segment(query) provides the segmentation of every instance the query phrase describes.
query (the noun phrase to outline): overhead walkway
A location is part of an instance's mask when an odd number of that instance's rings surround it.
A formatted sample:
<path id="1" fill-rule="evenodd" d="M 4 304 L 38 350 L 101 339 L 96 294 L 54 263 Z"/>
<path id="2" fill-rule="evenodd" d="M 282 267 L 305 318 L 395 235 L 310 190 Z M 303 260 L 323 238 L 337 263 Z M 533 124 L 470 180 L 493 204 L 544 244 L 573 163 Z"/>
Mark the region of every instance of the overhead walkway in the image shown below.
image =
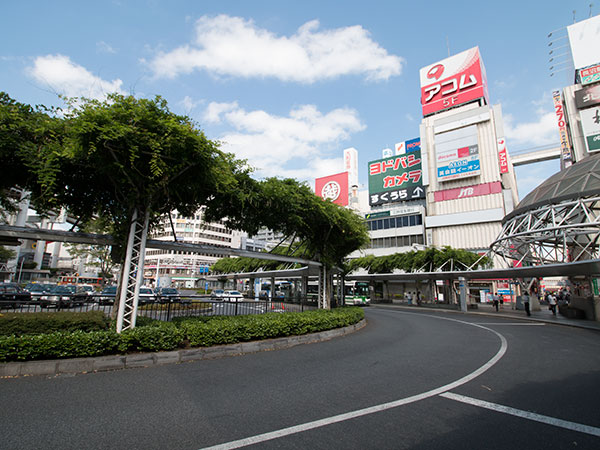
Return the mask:
<path id="1" fill-rule="evenodd" d="M 510 152 L 510 160 L 514 166 L 520 166 L 535 163 L 556 159 L 559 159 L 561 154 L 561 150 L 560 146 L 553 146 L 549 148 L 544 148 L 532 149 L 521 152 Z"/>

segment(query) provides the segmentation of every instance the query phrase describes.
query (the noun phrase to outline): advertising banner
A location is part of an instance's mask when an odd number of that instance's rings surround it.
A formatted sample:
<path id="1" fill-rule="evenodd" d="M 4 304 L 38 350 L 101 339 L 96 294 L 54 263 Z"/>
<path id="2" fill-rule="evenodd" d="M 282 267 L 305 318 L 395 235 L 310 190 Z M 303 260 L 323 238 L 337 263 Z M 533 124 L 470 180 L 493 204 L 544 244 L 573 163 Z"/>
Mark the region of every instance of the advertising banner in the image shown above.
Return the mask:
<path id="1" fill-rule="evenodd" d="M 420 151 L 416 151 L 403 155 L 399 155 L 389 158 L 385 158 L 369 162 L 369 204 L 372 206 L 396 202 L 413 200 L 425 198 L 425 192 L 422 186 L 422 164 Z"/>
<path id="2" fill-rule="evenodd" d="M 480 174 L 480 163 L 477 128 L 477 124 L 441 133 L 435 135 L 435 149 L 437 173 L 437 177 L 440 182 L 475 176 Z"/>
<path id="3" fill-rule="evenodd" d="M 578 70 L 580 76 L 581 84 L 585 86 L 586 85 L 594 83 L 600 81 L 600 65 L 594 65 L 594 66 Z"/>
<path id="4" fill-rule="evenodd" d="M 600 104 L 600 85 L 596 85 L 592 86 L 589 86 L 579 90 L 575 91 L 575 102 L 578 109 L 584 109 L 596 105 Z"/>
<path id="5" fill-rule="evenodd" d="M 566 124 L 563 105 L 560 92 L 555 90 L 553 93 L 553 98 L 556 116 L 557 116 L 560 140 L 561 144 L 561 168 L 568 168 L 572 163 L 572 157 L 569 140 L 567 132 Z"/>
<path id="6" fill-rule="evenodd" d="M 506 142 L 504 138 L 500 138 L 497 140 L 498 150 L 499 166 L 501 174 L 508 173 L 508 155 L 506 146 Z"/>
<path id="7" fill-rule="evenodd" d="M 401 155 L 407 153 L 413 152 L 421 149 L 421 138 L 415 138 L 410 140 L 409 140 L 395 144 L 395 155 Z"/>
<path id="8" fill-rule="evenodd" d="M 434 194 L 434 199 L 436 202 L 452 200 L 492 194 L 497 194 L 502 192 L 502 185 L 500 181 L 451 189 L 440 191 L 436 191 Z"/>
<path id="9" fill-rule="evenodd" d="M 343 172 L 341 173 L 315 179 L 315 193 L 325 200 L 328 199 L 342 206 L 347 206 L 349 202 L 348 175 L 348 172 Z"/>
<path id="10" fill-rule="evenodd" d="M 421 99 L 423 116 L 427 116 L 437 112 L 484 97 L 489 104 L 485 76 L 485 71 L 477 46 L 471 49 L 420 69 Z"/>
<path id="11" fill-rule="evenodd" d="M 600 150 L 600 107 L 596 107 L 581 111 L 581 122 L 583 131 L 584 139 L 586 143 L 588 152 L 595 152 Z"/>
<path id="12" fill-rule="evenodd" d="M 354 185 L 358 186 L 358 152 L 355 148 L 351 147 L 344 150 L 344 169 L 348 174 L 348 182 L 350 186 Z"/>
<path id="13" fill-rule="evenodd" d="M 593 17 L 573 24 L 567 27 L 567 30 L 572 57 L 575 69 L 591 66 L 600 62 L 600 46 L 596 44 L 600 41 L 600 14 Z"/>
<path id="14" fill-rule="evenodd" d="M 419 138 L 415 138 L 410 140 L 405 141 L 406 153 L 415 152 L 413 151 L 421 150 L 421 141 L 420 136 Z"/>

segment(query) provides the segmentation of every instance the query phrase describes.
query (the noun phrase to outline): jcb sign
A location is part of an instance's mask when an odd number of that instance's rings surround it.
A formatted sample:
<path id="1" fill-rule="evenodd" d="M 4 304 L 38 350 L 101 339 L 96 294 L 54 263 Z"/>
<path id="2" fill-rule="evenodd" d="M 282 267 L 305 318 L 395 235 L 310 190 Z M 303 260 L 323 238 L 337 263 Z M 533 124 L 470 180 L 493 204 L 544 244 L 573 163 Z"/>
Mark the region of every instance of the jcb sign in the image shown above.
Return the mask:
<path id="1" fill-rule="evenodd" d="M 485 70 L 479 54 L 478 46 L 434 64 L 421 69 L 420 73 L 421 83 L 421 100 L 424 117 L 437 112 L 481 98 L 487 99 L 487 83 L 485 77 Z"/>

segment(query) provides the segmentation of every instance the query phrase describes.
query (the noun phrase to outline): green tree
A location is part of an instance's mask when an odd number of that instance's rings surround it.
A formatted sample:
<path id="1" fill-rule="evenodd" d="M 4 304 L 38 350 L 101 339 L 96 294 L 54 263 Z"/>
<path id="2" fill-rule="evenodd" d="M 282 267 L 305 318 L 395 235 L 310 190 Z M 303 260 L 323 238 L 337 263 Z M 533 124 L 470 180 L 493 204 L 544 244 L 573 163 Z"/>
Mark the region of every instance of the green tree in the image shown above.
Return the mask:
<path id="1" fill-rule="evenodd" d="M 369 237 L 363 220 L 353 212 L 329 201 L 325 201 L 314 194 L 309 186 L 294 179 L 286 179 L 270 178 L 260 181 L 253 180 L 248 173 L 238 173 L 227 191 L 221 191 L 209 201 L 207 211 L 207 220 L 213 220 L 225 217 L 229 228 L 246 230 L 249 234 L 255 234 L 262 226 L 281 233 L 293 243 L 290 247 L 296 255 L 311 259 L 316 259 L 328 266 L 341 265 L 345 257 L 352 252 L 363 247 L 368 243 Z"/>
<path id="2" fill-rule="evenodd" d="M 51 115 L 53 111 L 41 106 L 33 107 L 16 101 L 4 92 L 0 92 L 0 159 L 2 163 L 2 177 L 0 177 L 0 207 L 7 211 L 12 212 L 16 211 L 16 203 L 20 198 L 15 196 L 11 189 L 25 190 L 33 193 L 34 205 L 41 194 L 40 189 L 40 179 L 52 179 L 54 167 L 51 163 L 49 168 L 43 164 L 41 154 L 50 155 L 60 147 L 61 121 Z M 47 158 L 48 162 L 53 158 Z"/>
<path id="3" fill-rule="evenodd" d="M 90 257 L 91 261 L 89 265 L 98 268 L 98 275 L 106 280 L 113 278 L 113 269 L 117 266 L 119 262 L 114 260 L 112 256 L 111 247 L 104 245 L 76 244 L 65 244 L 70 255 L 73 257 L 85 258 Z M 105 218 L 96 218 L 84 224 L 80 229 L 83 232 L 99 234 L 113 234 L 114 225 Z"/>
<path id="4" fill-rule="evenodd" d="M 16 256 L 16 252 L 3 246 L 0 246 L 0 262 L 5 262 L 15 257 Z"/>
<path id="5" fill-rule="evenodd" d="M 230 182 L 234 170 L 247 170 L 244 163 L 219 150 L 217 143 L 206 138 L 190 118 L 172 113 L 168 108 L 166 101 L 159 97 L 151 100 L 112 94 L 104 101 L 93 100 L 71 101 L 71 108 L 64 118 L 64 145 L 58 154 L 44 154 L 44 163 L 55 168 L 54 176 L 41 178 L 46 208 L 65 206 L 83 225 L 95 218 L 100 218 L 111 224 L 113 234 L 120 248 L 124 247 L 132 214 L 136 209 L 149 212 L 152 226 L 159 216 L 176 209 L 184 215 L 191 215 L 212 196 Z M 116 253 L 116 261 L 123 255 Z"/>

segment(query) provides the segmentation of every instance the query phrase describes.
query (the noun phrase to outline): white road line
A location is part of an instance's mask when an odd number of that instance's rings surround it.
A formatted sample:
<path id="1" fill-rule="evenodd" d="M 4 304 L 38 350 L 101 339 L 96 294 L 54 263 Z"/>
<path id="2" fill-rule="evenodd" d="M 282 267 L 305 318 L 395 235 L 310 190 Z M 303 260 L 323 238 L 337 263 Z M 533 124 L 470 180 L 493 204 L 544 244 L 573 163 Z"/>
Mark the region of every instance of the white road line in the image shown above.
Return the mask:
<path id="1" fill-rule="evenodd" d="M 567 429 L 600 437 L 600 428 L 590 426 L 538 414 L 532 412 L 515 409 L 507 406 L 488 402 L 448 392 L 447 392 L 439 395 L 442 397 L 463 403 L 503 413 L 526 419 L 543 423 Z"/>
<path id="2" fill-rule="evenodd" d="M 507 341 L 501 334 L 489 328 L 476 324 L 449 318 L 419 314 L 419 315 L 442 320 L 447 320 L 481 328 L 490 332 L 498 336 L 501 342 L 500 349 L 488 362 L 469 374 L 453 382 L 432 390 L 406 398 L 326 418 L 242 439 L 205 448 L 202 450 L 222 450 L 235 449 L 302 432 L 321 427 L 371 414 L 387 410 L 436 396 L 451 390 L 468 382 L 479 376 L 495 365 L 503 356 L 506 352 L 507 348 Z M 406 314 L 412 314 L 414 313 L 402 312 L 397 313 Z"/>
<path id="3" fill-rule="evenodd" d="M 543 323 L 502 323 L 482 322 L 475 322 L 480 325 L 502 326 L 544 326 L 547 324 Z"/>

